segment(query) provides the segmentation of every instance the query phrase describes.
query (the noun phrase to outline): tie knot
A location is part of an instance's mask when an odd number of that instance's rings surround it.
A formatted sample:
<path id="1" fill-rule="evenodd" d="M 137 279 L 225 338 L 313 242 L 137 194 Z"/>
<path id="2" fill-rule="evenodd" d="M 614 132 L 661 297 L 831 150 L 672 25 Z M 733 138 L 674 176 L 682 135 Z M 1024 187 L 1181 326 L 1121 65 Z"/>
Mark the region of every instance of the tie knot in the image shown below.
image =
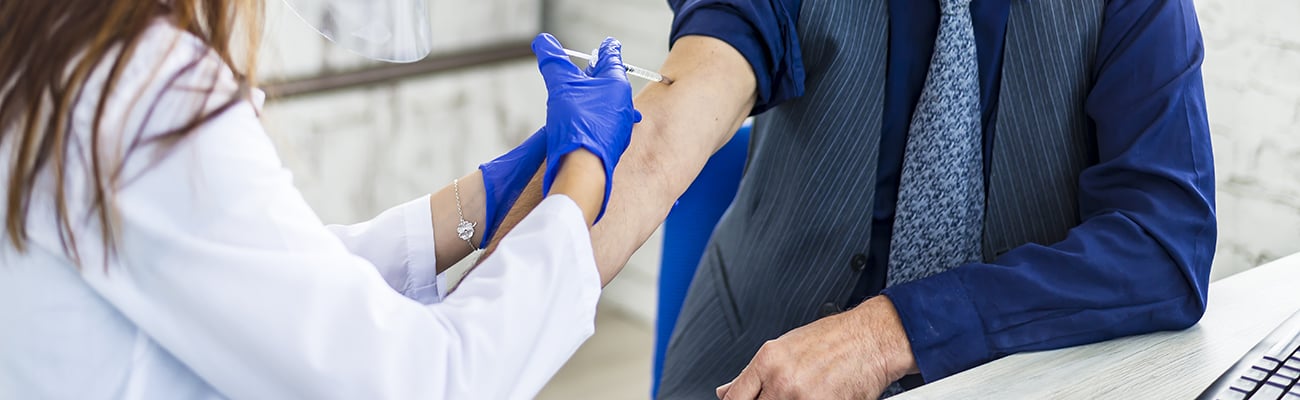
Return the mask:
<path id="1" fill-rule="evenodd" d="M 940 0 L 940 9 L 943 14 L 955 14 L 968 12 L 972 0 Z"/>

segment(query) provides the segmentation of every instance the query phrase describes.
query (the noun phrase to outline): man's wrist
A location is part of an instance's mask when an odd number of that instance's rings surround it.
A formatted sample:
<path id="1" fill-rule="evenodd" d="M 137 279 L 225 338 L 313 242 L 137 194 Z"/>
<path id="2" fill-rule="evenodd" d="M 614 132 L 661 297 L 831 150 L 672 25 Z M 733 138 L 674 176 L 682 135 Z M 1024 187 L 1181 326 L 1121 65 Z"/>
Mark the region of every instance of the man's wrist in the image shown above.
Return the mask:
<path id="1" fill-rule="evenodd" d="M 882 371 L 888 382 L 896 381 L 906 375 L 919 373 L 911 348 L 911 344 L 902 325 L 901 319 L 892 302 L 888 297 L 881 295 L 867 300 L 853 310 L 864 320 L 862 326 L 866 326 L 873 339 L 869 341 L 876 347 L 872 351 L 879 355 Z"/>

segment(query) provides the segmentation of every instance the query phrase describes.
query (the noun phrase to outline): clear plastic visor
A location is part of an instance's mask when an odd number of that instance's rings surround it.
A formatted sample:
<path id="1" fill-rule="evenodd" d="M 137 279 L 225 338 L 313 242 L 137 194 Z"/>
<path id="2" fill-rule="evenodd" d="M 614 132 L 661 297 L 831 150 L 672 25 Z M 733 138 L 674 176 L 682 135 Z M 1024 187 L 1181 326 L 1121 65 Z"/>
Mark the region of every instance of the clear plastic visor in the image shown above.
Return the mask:
<path id="1" fill-rule="evenodd" d="M 432 40 L 429 22 L 429 12 L 425 0 L 284 0 L 287 5 L 302 19 L 323 36 L 342 47 L 370 59 L 392 62 L 412 62 L 420 60 L 430 53 Z"/>

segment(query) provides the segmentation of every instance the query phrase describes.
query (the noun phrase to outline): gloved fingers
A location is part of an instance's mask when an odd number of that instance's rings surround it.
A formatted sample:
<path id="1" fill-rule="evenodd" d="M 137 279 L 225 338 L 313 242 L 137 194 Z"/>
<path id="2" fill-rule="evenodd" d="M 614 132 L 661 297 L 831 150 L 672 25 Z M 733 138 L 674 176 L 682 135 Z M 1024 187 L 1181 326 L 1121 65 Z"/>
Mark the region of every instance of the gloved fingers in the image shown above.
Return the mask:
<path id="1" fill-rule="evenodd" d="M 605 77 L 626 80 L 626 68 L 623 63 L 621 51 L 621 43 L 616 39 L 608 36 L 602 43 L 599 48 L 594 67 L 589 71 L 589 75 L 593 77 Z"/>
<path id="2" fill-rule="evenodd" d="M 621 48 L 621 42 L 614 38 L 609 37 L 604 40 L 599 48 L 595 66 L 587 71 L 590 76 L 597 77 L 605 77 L 627 82 L 627 71 L 622 59 Z M 642 114 L 633 108 L 633 123 L 638 123 L 642 121 Z"/>
<path id="3" fill-rule="evenodd" d="M 538 60 L 538 67 L 548 87 L 557 84 L 581 79 L 584 75 L 583 71 L 571 62 L 557 39 L 548 33 L 542 33 L 537 36 L 532 43 L 532 48 Z"/>
<path id="4" fill-rule="evenodd" d="M 599 59 L 598 49 L 593 49 L 590 53 L 591 58 L 589 59 L 587 64 L 582 68 L 583 71 L 586 76 L 591 77 L 595 76 L 595 70 L 597 63 Z"/>

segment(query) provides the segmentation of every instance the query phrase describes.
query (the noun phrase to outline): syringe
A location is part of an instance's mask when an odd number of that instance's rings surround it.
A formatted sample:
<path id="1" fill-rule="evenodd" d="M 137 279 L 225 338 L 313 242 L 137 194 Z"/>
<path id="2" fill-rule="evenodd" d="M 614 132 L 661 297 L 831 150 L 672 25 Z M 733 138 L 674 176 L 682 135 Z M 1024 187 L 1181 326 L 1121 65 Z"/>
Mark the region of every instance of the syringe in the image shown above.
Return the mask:
<path id="1" fill-rule="evenodd" d="M 671 85 L 673 80 L 654 71 L 638 67 L 624 63 L 628 75 L 634 76 L 654 82 L 662 83 L 666 85 Z M 571 57 L 581 59 L 592 63 L 596 57 L 595 52 L 588 54 L 568 49 L 564 49 L 565 53 Z"/>

